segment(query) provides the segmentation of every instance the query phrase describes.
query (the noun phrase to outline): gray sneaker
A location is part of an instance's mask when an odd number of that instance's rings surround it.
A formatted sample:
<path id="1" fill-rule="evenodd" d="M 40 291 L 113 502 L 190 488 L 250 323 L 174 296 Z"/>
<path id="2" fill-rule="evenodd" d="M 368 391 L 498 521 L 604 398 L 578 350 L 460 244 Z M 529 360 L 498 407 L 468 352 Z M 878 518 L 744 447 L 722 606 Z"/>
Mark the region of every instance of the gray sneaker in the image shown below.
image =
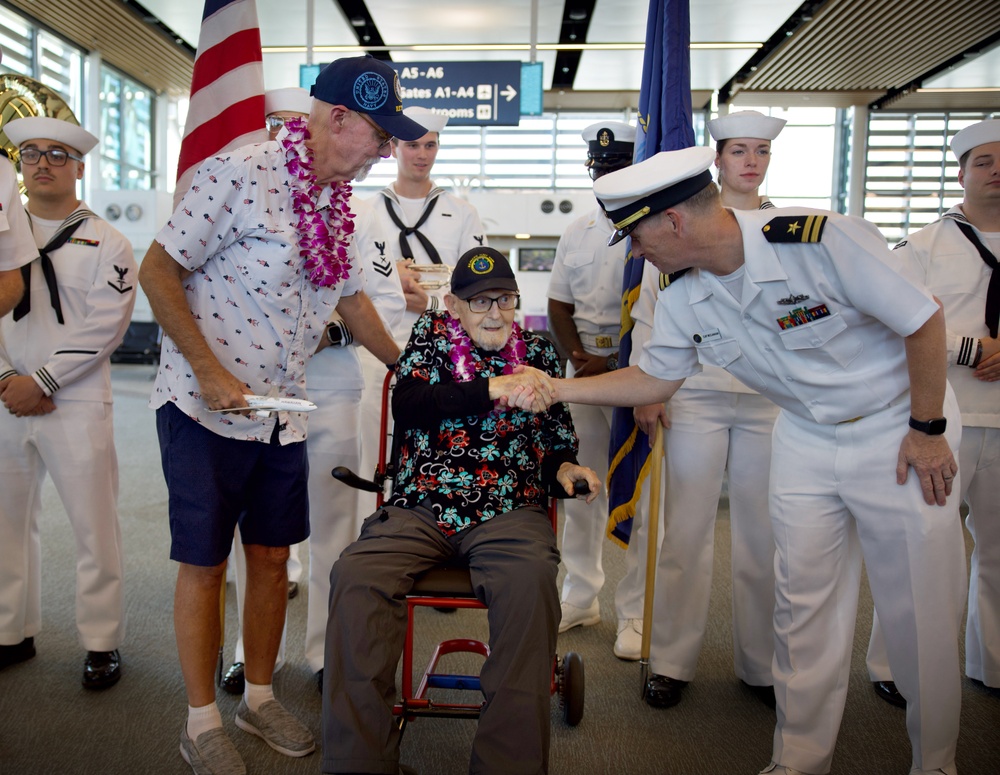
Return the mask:
<path id="1" fill-rule="evenodd" d="M 309 754 L 315 750 L 315 741 L 308 729 L 291 714 L 276 700 L 270 700 L 262 704 L 257 712 L 250 711 L 245 700 L 241 699 L 234 721 L 238 727 L 261 738 L 274 750 L 291 757 L 301 757 Z"/>
<path id="2" fill-rule="evenodd" d="M 246 775 L 246 768 L 237 750 L 222 728 L 216 728 L 200 734 L 196 741 L 192 741 L 187 732 L 185 722 L 180 737 L 180 752 L 182 757 L 192 768 L 195 775 Z"/>

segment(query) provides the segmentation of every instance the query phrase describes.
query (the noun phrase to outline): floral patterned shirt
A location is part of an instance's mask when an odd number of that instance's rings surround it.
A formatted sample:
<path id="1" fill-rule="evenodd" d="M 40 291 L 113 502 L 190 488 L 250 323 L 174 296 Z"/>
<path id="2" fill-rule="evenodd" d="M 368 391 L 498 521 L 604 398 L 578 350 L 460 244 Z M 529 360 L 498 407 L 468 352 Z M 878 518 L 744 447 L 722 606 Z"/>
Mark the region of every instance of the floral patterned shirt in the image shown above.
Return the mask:
<path id="1" fill-rule="evenodd" d="M 393 395 L 393 411 L 398 442 L 398 470 L 390 503 L 404 508 L 427 505 L 437 514 L 439 527 L 447 536 L 524 506 L 544 506 L 549 487 L 563 462 L 576 462 L 578 442 L 566 405 L 557 403 L 546 412 L 535 414 L 520 410 L 498 409 L 488 394 L 488 378 L 502 375 L 506 360 L 497 353 L 471 348 L 476 377 L 469 382 L 455 382 L 446 325 L 447 311 L 427 311 L 418 320 L 397 366 L 397 385 Z M 541 337 L 524 332 L 527 364 L 554 376 L 561 376 L 560 361 L 552 344 Z"/>

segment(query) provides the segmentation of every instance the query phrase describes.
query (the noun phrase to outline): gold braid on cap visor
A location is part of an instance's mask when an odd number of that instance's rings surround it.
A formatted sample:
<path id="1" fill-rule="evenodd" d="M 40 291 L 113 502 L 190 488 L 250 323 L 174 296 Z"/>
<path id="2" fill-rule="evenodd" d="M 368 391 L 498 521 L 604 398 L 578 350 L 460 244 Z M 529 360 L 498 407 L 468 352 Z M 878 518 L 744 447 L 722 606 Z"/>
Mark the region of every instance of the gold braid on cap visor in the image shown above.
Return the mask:
<path id="1" fill-rule="evenodd" d="M 684 201 L 700 191 L 712 182 L 712 174 L 707 169 L 693 177 L 685 179 L 673 185 L 652 193 L 630 204 L 615 210 L 609 210 L 602 200 L 602 206 L 617 230 L 623 229 L 650 214 L 660 212 Z"/>

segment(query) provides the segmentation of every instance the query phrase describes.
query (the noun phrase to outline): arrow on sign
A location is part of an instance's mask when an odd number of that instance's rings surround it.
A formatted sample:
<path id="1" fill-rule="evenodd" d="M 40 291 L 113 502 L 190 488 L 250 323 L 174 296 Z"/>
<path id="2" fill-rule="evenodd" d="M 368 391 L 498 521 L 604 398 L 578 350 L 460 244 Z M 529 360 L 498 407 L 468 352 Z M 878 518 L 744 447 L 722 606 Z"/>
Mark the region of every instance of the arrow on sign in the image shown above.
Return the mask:
<path id="1" fill-rule="evenodd" d="M 501 96 L 505 97 L 508 103 L 516 97 L 518 93 L 509 83 L 504 90 L 500 92 Z"/>

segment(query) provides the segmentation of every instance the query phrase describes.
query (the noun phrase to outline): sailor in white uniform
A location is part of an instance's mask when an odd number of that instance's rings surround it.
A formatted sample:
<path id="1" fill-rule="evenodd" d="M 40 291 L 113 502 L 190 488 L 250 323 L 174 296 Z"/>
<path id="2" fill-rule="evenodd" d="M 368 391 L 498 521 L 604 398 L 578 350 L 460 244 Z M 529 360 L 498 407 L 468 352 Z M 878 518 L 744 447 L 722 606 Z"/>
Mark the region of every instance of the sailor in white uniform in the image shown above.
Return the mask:
<path id="1" fill-rule="evenodd" d="M 41 258 L 27 266 L 26 294 L 12 312 L 0 319 L 0 448 L 0 638 L 2 647 L 17 647 L 22 658 L 34 656 L 33 638 L 40 630 L 41 555 L 38 528 L 41 486 L 48 471 L 64 505 L 76 538 L 76 621 L 81 643 L 86 652 L 82 685 L 93 690 L 109 687 L 121 678 L 120 646 L 125 632 L 122 541 L 117 512 L 118 468 L 113 435 L 110 358 L 128 328 L 134 303 L 137 268 L 131 245 L 124 236 L 88 209 L 77 197 L 76 187 L 84 172 L 83 157 L 99 143 L 95 136 L 78 126 L 55 118 L 31 117 L 9 121 L 4 128 L 9 139 L 18 144 L 29 201 L 28 212 Z"/>
<path id="2" fill-rule="evenodd" d="M 658 560 L 650 650 L 650 671 L 645 691 L 646 703 L 658 708 L 672 707 L 681 700 L 683 688 L 694 678 L 707 627 L 712 578 L 716 519 L 723 483 L 727 478 L 731 531 L 733 655 L 735 673 L 748 689 L 773 708 L 774 702 L 771 673 L 773 653 L 774 545 L 768 508 L 768 480 L 771 451 L 771 432 L 779 410 L 776 405 L 719 367 L 709 365 L 686 381 L 668 403 L 669 427 L 666 433 L 663 539 Z M 716 143 L 716 164 L 723 206 L 756 211 L 775 207 L 758 192 L 770 163 L 771 143 L 787 122 L 755 111 L 740 111 L 708 121 L 708 128 Z M 662 275 L 646 262 L 641 297 L 633 311 L 639 338 L 647 341 Z M 643 430 L 651 436 L 656 427 L 646 422 Z M 655 420 L 659 412 L 646 411 L 646 420 Z M 638 364 L 642 348 L 633 351 L 633 362 Z M 676 296 L 667 294 L 666 304 L 676 303 Z"/>
<path id="3" fill-rule="evenodd" d="M 549 327 L 563 352 L 568 355 L 567 376 L 597 375 L 616 368 L 621 324 L 621 293 L 626 252 L 624 245 L 607 246 L 614 227 L 596 204 L 593 211 L 572 222 L 559 241 L 548 290 Z M 602 559 L 608 515 L 608 496 L 603 489 L 591 505 L 579 500 L 566 501 L 560 557 L 566 570 L 562 588 L 560 633 L 577 626 L 588 626 L 601 621 L 597 597 L 605 581 Z M 613 651 L 620 659 L 635 660 L 640 657 L 644 574 L 640 543 L 634 535 L 626 554 L 626 573 L 616 589 L 615 602 L 619 629 Z M 632 163 L 636 128 L 622 122 L 606 121 L 588 125 L 581 134 L 588 147 L 586 164 L 593 180 Z M 571 404 L 570 410 L 580 442 L 580 464 L 595 470 L 602 480 L 607 478 L 612 408 Z"/>
<path id="4" fill-rule="evenodd" d="M 648 404 L 668 399 L 703 363 L 720 366 L 782 407 L 771 438 L 770 505 L 776 548 L 775 656 L 772 668 L 778 714 L 769 773 L 828 773 L 845 704 L 863 554 L 868 560 L 869 580 L 899 688 L 906 698 L 913 773 L 941 772 L 954 775 L 960 700 L 958 634 L 965 597 L 964 547 L 958 515 L 955 454 L 961 434 L 957 403 L 946 380 L 944 315 L 928 291 L 899 274 L 900 259 L 887 250 L 878 229 L 862 220 L 799 207 L 780 214 L 723 209 L 708 169 L 716 156 L 711 148 L 693 148 L 661 154 L 596 181 L 595 194 L 617 227 L 616 238 L 632 237 L 632 250 L 675 279 L 658 300 L 651 342 L 646 345 L 639 365 L 588 379 L 556 380 L 554 401 Z"/>
<path id="5" fill-rule="evenodd" d="M 13 167 L 9 161 L 0 156 L 0 317 L 10 312 L 23 295 L 25 289 L 20 269 L 39 256 L 21 202 L 16 175 Z"/>
<path id="6" fill-rule="evenodd" d="M 1000 270 L 996 267 L 1000 249 L 1000 119 L 977 122 L 955 134 L 950 147 L 959 163 L 958 179 L 964 190 L 964 201 L 950 209 L 941 219 L 908 236 L 894 249 L 903 261 L 903 270 L 921 280 L 943 305 L 947 328 L 948 379 L 954 388 L 962 416 L 962 439 L 959 455 L 960 495 L 970 509 L 965 523 L 975 542 L 972 554 L 965 639 L 966 675 L 994 689 L 1000 688 L 1000 448 L 1000 342 L 997 337 L 1000 314 Z M 882 634 L 876 617 L 868 657 L 869 670 L 878 694 L 885 699 L 891 674 Z"/>

